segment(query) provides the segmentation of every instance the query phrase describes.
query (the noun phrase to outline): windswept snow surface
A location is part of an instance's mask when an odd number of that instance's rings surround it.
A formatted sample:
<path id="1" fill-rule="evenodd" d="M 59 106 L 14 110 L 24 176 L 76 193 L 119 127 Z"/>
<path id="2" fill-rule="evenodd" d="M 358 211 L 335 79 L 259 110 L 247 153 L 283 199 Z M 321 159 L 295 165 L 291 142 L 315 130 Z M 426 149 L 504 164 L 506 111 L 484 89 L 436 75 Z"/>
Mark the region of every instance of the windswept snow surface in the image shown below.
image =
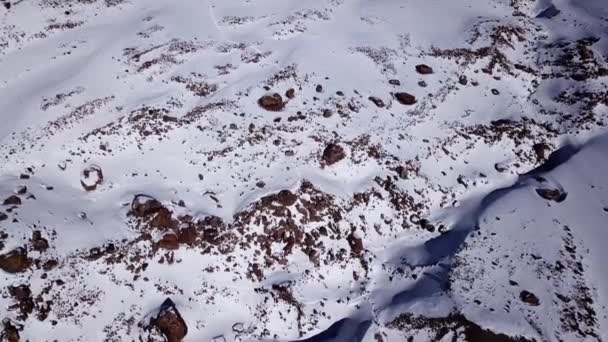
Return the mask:
<path id="1" fill-rule="evenodd" d="M 608 340 L 608 277 L 605 271 L 608 212 L 608 37 L 608 4 L 603 0 L 382 0 L 171 0 L 0 0 L 0 18 L 0 341 L 602 341 Z"/>

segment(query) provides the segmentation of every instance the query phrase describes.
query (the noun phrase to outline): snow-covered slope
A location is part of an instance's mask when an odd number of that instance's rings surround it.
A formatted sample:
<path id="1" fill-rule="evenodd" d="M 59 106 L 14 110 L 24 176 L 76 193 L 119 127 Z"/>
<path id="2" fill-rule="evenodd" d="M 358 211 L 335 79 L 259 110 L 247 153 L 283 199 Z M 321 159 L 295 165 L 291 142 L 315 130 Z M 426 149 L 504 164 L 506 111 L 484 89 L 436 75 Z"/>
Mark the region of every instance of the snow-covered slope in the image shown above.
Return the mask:
<path id="1" fill-rule="evenodd" d="M 608 202 L 605 122 L 608 111 L 608 7 L 603 0 L 463 0 L 306 0 L 170 0 L 1 0 L 0 19 L 0 303 L 4 339 L 38 341 L 297 341 L 598 341 L 608 339 L 607 281 L 603 268 Z"/>

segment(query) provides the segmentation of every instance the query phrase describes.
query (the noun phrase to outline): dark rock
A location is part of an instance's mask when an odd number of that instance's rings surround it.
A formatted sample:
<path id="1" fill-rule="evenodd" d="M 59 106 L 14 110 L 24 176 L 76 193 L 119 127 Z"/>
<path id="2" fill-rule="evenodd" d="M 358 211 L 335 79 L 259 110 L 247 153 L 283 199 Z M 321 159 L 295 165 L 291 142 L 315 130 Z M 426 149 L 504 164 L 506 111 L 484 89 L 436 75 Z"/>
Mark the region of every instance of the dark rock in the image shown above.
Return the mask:
<path id="1" fill-rule="evenodd" d="M 316 91 L 317 93 L 321 93 L 323 92 L 323 88 L 322 85 L 317 85 L 316 87 Z"/>
<path id="2" fill-rule="evenodd" d="M 430 66 L 423 64 L 419 64 L 421 65 L 416 65 L 416 67 L 415 68 L 418 73 L 424 75 L 433 74 L 433 70 Z"/>
<path id="3" fill-rule="evenodd" d="M 540 305 L 540 302 L 537 296 L 529 291 L 523 290 L 520 294 L 520 300 L 532 306 L 536 306 Z"/>
<path id="4" fill-rule="evenodd" d="M 494 95 L 498 95 L 501 93 L 496 89 L 491 89 L 492 94 Z"/>
<path id="5" fill-rule="evenodd" d="M 412 105 L 416 103 L 417 101 L 415 96 L 404 92 L 398 92 L 400 93 L 395 93 L 394 96 L 397 100 L 397 101 L 403 105 Z"/>
<path id="6" fill-rule="evenodd" d="M 11 324 L 10 320 L 6 319 L 3 322 L 4 329 L 3 330 L 0 334 L 0 341 L 13 342 L 19 342 L 20 340 L 19 328 L 18 328 L 12 324 Z"/>
<path id="7" fill-rule="evenodd" d="M 554 201 L 559 203 L 565 200 L 567 196 L 567 193 L 559 190 L 560 189 L 536 189 L 537 194 L 543 198 L 547 200 Z"/>
<path id="8" fill-rule="evenodd" d="M 173 302 L 168 297 L 163 303 L 157 316 L 157 317 L 152 320 L 151 325 L 157 328 L 165 337 L 167 342 L 181 342 L 187 334 L 188 330 L 187 326 Z"/>
<path id="9" fill-rule="evenodd" d="M 268 111 L 281 111 L 284 107 L 285 105 L 282 98 L 278 93 L 274 93 L 274 94 L 262 96 L 258 101 L 258 105 Z"/>
<path id="10" fill-rule="evenodd" d="M 285 95 L 288 99 L 292 99 L 295 98 L 295 90 L 292 88 L 291 88 L 286 91 Z"/>
<path id="11" fill-rule="evenodd" d="M 422 80 L 419 80 L 417 84 L 421 87 L 427 87 L 427 85 L 426 81 Z"/>
<path id="12" fill-rule="evenodd" d="M 342 91 L 338 91 L 337 90 L 336 95 L 340 96 L 344 96 L 344 93 Z"/>
<path id="13" fill-rule="evenodd" d="M 459 84 L 463 85 L 464 86 L 468 84 L 468 79 L 466 75 L 461 75 L 459 78 Z"/>
<path id="14" fill-rule="evenodd" d="M 3 221 L 8 219 L 8 217 L 5 213 L 1 212 L 0 213 L 0 221 Z"/>
<path id="15" fill-rule="evenodd" d="M 0 255 L 0 269 L 6 272 L 11 273 L 18 273 L 23 272 L 28 269 L 31 264 L 31 260 L 28 259 L 27 252 L 25 249 L 20 247 L 13 250 L 5 254 Z"/>
<path id="16" fill-rule="evenodd" d="M 55 268 L 58 264 L 59 263 L 55 260 L 51 259 L 52 260 L 48 260 L 43 263 L 42 267 L 44 271 L 49 271 Z"/>
<path id="17" fill-rule="evenodd" d="M 3 203 L 4 206 L 15 205 L 21 205 L 22 203 L 21 199 L 17 196 L 16 195 L 12 195 L 4 200 Z"/>
<path id="18" fill-rule="evenodd" d="M 140 194 L 135 196 L 131 204 L 131 213 L 138 217 L 146 217 L 156 213 L 163 207 L 159 201 L 152 197 L 147 195 Z"/>
<path id="19" fill-rule="evenodd" d="M 32 240 L 31 238 L 33 249 L 37 251 L 42 252 L 49 248 L 49 244 L 47 239 L 43 238 L 40 231 L 36 230 L 35 230 L 32 235 Z"/>
<path id="20" fill-rule="evenodd" d="M 334 143 L 330 143 L 324 150 L 322 156 L 322 161 L 327 165 L 331 165 L 336 163 L 340 161 L 346 157 L 344 150 L 340 145 Z"/>
<path id="21" fill-rule="evenodd" d="M 370 96 L 368 99 L 374 103 L 377 107 L 381 108 L 385 107 L 385 105 L 383 101 L 379 98 L 374 96 Z"/>
<path id="22" fill-rule="evenodd" d="M 297 196 L 290 191 L 288 190 L 281 190 L 277 195 L 276 199 L 281 205 L 286 206 L 290 206 L 294 204 L 297 200 Z"/>
<path id="23" fill-rule="evenodd" d="M 325 109 L 323 112 L 323 116 L 324 118 L 328 118 L 332 116 L 333 114 L 333 112 L 329 109 Z"/>
<path id="24" fill-rule="evenodd" d="M 541 162 L 545 160 L 546 158 L 546 152 L 550 150 L 550 148 L 548 144 L 544 143 L 538 143 L 533 145 L 533 149 L 537 157 L 537 161 Z"/>
<path id="25" fill-rule="evenodd" d="M 406 168 L 402 166 L 398 166 L 395 170 L 400 178 L 403 179 L 407 179 L 408 177 L 407 169 Z"/>
<path id="26" fill-rule="evenodd" d="M 23 185 L 21 185 L 17 187 L 15 191 L 18 195 L 22 195 L 26 194 L 28 189 L 27 186 Z"/>
<path id="27" fill-rule="evenodd" d="M 26 179 L 30 179 L 30 176 L 27 174 L 21 174 L 20 177 L 20 179 L 24 180 Z"/>
<path id="28" fill-rule="evenodd" d="M 399 80 L 395 79 L 390 79 L 389 82 L 389 84 L 397 86 L 400 86 L 401 84 Z"/>
<path id="29" fill-rule="evenodd" d="M 347 240 L 351 249 L 351 253 L 356 256 L 360 256 L 363 251 L 363 246 L 362 239 L 357 237 L 356 237 L 354 233 L 351 233 L 347 238 Z"/>
<path id="30" fill-rule="evenodd" d="M 561 12 L 560 10 L 556 8 L 554 4 L 552 4 L 546 8 L 537 15 L 536 18 L 541 18 L 550 19 L 556 16 Z"/>

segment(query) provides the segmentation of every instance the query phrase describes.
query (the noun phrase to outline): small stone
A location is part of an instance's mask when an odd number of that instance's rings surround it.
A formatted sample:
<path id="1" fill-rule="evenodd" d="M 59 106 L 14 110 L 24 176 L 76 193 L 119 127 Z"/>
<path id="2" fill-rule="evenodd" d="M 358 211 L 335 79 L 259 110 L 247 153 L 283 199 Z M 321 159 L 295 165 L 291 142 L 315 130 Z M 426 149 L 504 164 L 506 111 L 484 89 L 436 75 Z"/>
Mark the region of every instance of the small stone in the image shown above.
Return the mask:
<path id="1" fill-rule="evenodd" d="M 344 93 L 342 91 L 338 91 L 337 90 L 336 95 L 340 96 L 344 96 Z"/>
<path id="2" fill-rule="evenodd" d="M 24 180 L 26 179 L 30 179 L 30 176 L 26 174 L 21 174 L 19 178 Z"/>
<path id="3" fill-rule="evenodd" d="M 379 98 L 374 96 L 370 96 L 368 99 L 372 102 L 378 107 L 381 108 L 385 107 L 385 105 L 383 101 Z"/>
<path id="4" fill-rule="evenodd" d="M 433 74 L 433 69 L 429 66 L 424 64 L 420 64 L 415 66 L 415 68 L 418 73 L 424 75 Z"/>
<path id="5" fill-rule="evenodd" d="M 324 150 L 322 156 L 322 161 L 327 165 L 332 165 L 340 161 L 346 157 L 344 150 L 340 145 L 334 143 L 330 143 Z"/>
<path id="6" fill-rule="evenodd" d="M 295 90 L 292 88 L 291 88 L 286 91 L 285 95 L 288 99 L 292 99 L 295 98 Z"/>
<path id="7" fill-rule="evenodd" d="M 491 89 L 492 94 L 494 95 L 498 95 L 501 93 L 496 89 Z"/>
<path id="8" fill-rule="evenodd" d="M 317 93 L 321 93 L 323 92 L 323 88 L 322 85 L 317 85 L 316 87 L 316 91 Z"/>
<path id="9" fill-rule="evenodd" d="M 421 87 L 427 87 L 427 85 L 426 81 L 422 80 L 419 80 L 417 84 Z"/>
<path id="10" fill-rule="evenodd" d="M 529 291 L 523 290 L 520 294 L 520 300 L 532 306 L 536 306 L 540 305 L 540 302 L 537 296 Z"/>
<path id="11" fill-rule="evenodd" d="M 259 188 L 264 188 L 266 185 L 266 183 L 262 181 L 260 181 L 256 183 L 256 186 Z"/>
<path id="12" fill-rule="evenodd" d="M 559 190 L 560 189 L 536 189 L 537 194 L 543 198 L 547 200 L 553 201 L 558 203 L 564 201 L 567 197 L 567 193 Z"/>
<path id="13" fill-rule="evenodd" d="M 268 111 L 281 111 L 284 107 L 284 103 L 282 98 L 278 93 L 274 93 L 274 94 L 262 96 L 258 101 L 258 105 Z"/>
<path id="14" fill-rule="evenodd" d="M 0 213 L 0 221 L 3 221 L 8 219 L 8 217 L 5 213 L 1 212 Z"/>
<path id="15" fill-rule="evenodd" d="M 401 84 L 399 80 L 395 79 L 390 79 L 389 82 L 389 84 L 397 86 L 400 86 Z"/>
<path id="16" fill-rule="evenodd" d="M 20 185 L 15 189 L 15 193 L 19 195 L 23 195 L 26 194 L 28 189 L 27 186 L 23 185 Z"/>
<path id="17" fill-rule="evenodd" d="M 461 75 L 458 82 L 462 85 L 464 86 L 468 84 L 468 79 L 466 75 Z"/>
<path id="18" fill-rule="evenodd" d="M 402 92 L 398 92 L 400 93 L 395 93 L 394 96 L 400 104 L 405 105 L 412 105 L 416 103 L 417 101 L 415 96 L 408 93 Z"/>
<path id="19" fill-rule="evenodd" d="M 402 179 L 407 179 L 408 177 L 407 169 L 406 168 L 402 166 L 398 166 L 395 171 L 397 172 L 398 176 Z"/>
<path id="20" fill-rule="evenodd" d="M 333 114 L 333 112 L 329 109 L 325 109 L 323 112 L 323 116 L 324 118 L 328 118 L 332 116 Z"/>

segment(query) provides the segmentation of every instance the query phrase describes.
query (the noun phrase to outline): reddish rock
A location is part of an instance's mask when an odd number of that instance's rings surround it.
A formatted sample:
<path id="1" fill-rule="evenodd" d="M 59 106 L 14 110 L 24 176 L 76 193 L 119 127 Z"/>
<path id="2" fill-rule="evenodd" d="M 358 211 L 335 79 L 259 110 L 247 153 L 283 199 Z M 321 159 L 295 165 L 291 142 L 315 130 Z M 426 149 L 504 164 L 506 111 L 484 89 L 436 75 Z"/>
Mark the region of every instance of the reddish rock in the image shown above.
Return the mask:
<path id="1" fill-rule="evenodd" d="M 322 156 L 322 161 L 327 165 L 331 165 L 336 163 L 340 161 L 346 157 L 344 150 L 340 145 L 334 143 L 330 143 L 324 150 Z"/>
<path id="2" fill-rule="evenodd" d="M 415 68 L 418 73 L 424 75 L 433 74 L 433 69 L 429 66 L 424 64 L 420 64 L 415 66 Z"/>
<path id="3" fill-rule="evenodd" d="M 0 341 L 13 342 L 19 342 L 20 338 L 19 329 L 11 323 L 7 318 L 3 322 L 4 328 L 1 334 L 0 335 Z"/>
<path id="4" fill-rule="evenodd" d="M 166 208 L 162 206 L 157 212 L 154 217 L 150 222 L 150 226 L 161 229 L 172 228 L 176 227 L 177 223 L 172 217 L 172 212 Z"/>
<path id="5" fill-rule="evenodd" d="M 288 99 L 292 99 L 295 98 L 295 90 L 292 88 L 291 88 L 286 91 L 285 95 Z"/>
<path id="6" fill-rule="evenodd" d="M 37 230 L 33 232 L 32 239 L 31 238 L 33 249 L 37 251 L 42 252 L 49 248 L 49 244 L 47 239 L 43 238 L 40 231 Z"/>
<path id="7" fill-rule="evenodd" d="M 281 205 L 286 206 L 290 206 L 294 204 L 297 200 L 297 196 L 290 191 L 288 190 L 281 190 L 277 195 L 276 199 Z"/>
<path id="8" fill-rule="evenodd" d="M 179 249 L 179 242 L 178 238 L 175 234 L 169 233 L 170 234 L 165 234 L 162 238 L 158 243 L 158 247 L 161 248 L 170 250 L 174 250 Z"/>
<path id="9" fill-rule="evenodd" d="M 178 237 L 179 243 L 188 244 L 190 245 L 195 243 L 198 235 L 198 233 L 195 227 L 189 226 L 184 228 L 180 229 L 179 235 Z"/>
<path id="10" fill-rule="evenodd" d="M 188 328 L 185 322 L 181 316 L 174 303 L 168 298 L 161 304 L 161 309 L 159 313 L 152 323 L 165 337 L 167 342 L 181 342 L 187 334 Z"/>
<path id="11" fill-rule="evenodd" d="M 28 259 L 27 252 L 24 248 L 17 248 L 7 253 L 0 255 L 0 269 L 6 272 L 11 273 L 18 273 L 23 272 L 28 269 L 32 262 Z"/>
<path id="12" fill-rule="evenodd" d="M 394 96 L 400 104 L 405 105 L 412 105 L 416 103 L 417 101 L 415 96 L 408 93 L 402 92 L 398 92 L 400 93 L 395 93 Z"/>
<path id="13" fill-rule="evenodd" d="M 271 111 L 281 111 L 284 107 L 284 103 L 282 98 L 280 94 L 276 93 L 274 93 L 274 94 L 262 96 L 258 101 L 258 105 L 266 110 Z"/>

